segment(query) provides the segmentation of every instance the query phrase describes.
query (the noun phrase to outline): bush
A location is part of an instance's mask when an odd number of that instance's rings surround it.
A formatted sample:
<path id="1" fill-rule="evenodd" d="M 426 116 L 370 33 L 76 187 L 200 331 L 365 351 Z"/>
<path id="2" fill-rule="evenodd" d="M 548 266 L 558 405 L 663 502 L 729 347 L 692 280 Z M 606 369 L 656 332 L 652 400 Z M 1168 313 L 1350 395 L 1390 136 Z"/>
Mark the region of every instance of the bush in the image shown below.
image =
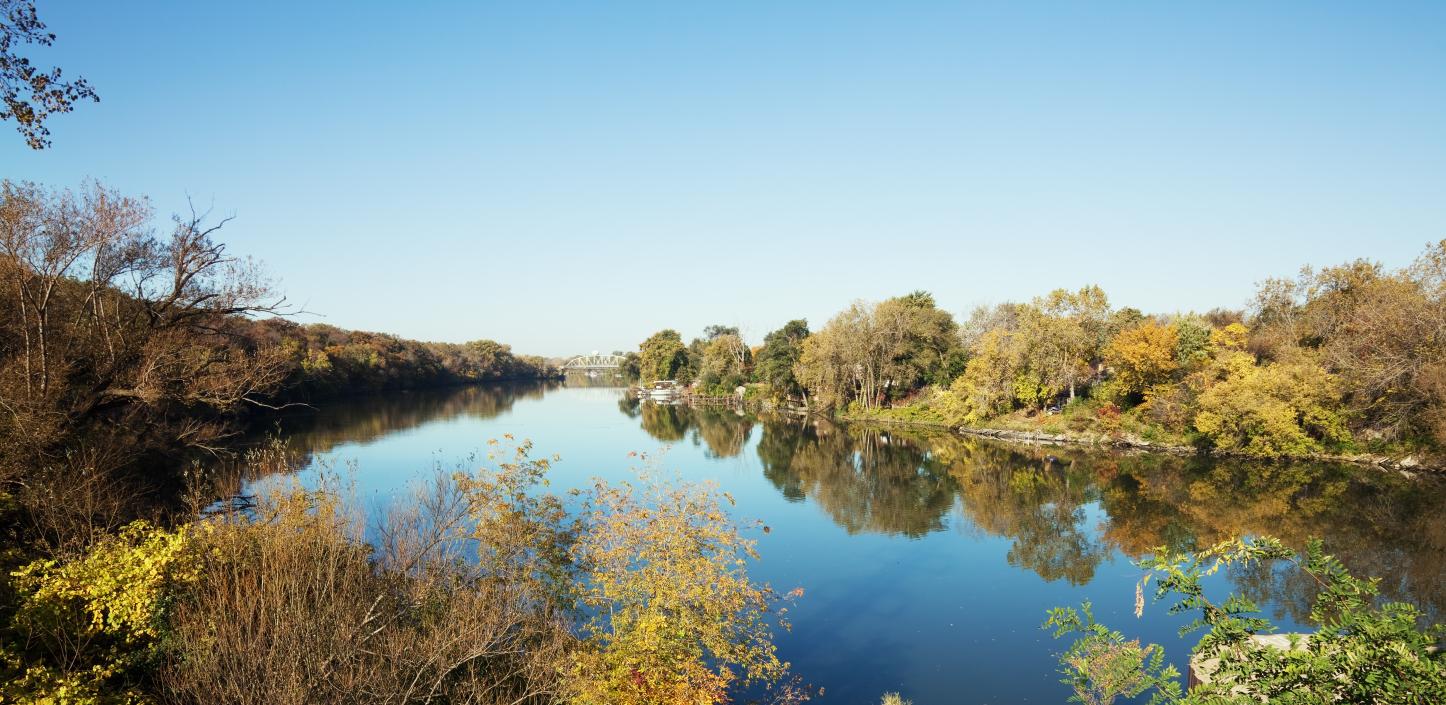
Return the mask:
<path id="1" fill-rule="evenodd" d="M 45 559 L 30 563 L 12 574 L 18 605 L 11 626 L 15 641 L 4 645 L 0 660 L 0 702 L 124 703 L 145 700 L 141 686 L 160 658 L 162 637 L 166 634 L 169 596 L 176 587 L 195 580 L 198 574 L 186 530 L 166 531 L 140 521 L 124 527 L 118 535 L 100 541 L 87 552 L 68 560 Z"/>
<path id="2" fill-rule="evenodd" d="M 1061 657 L 1062 670 L 1080 702 L 1099 704 L 1150 692 L 1151 702 L 1186 703 L 1409 703 L 1446 702 L 1446 662 L 1434 646 L 1446 633 L 1442 624 L 1422 628 L 1423 614 L 1410 604 L 1379 600 L 1378 580 L 1355 579 L 1337 559 L 1324 553 L 1320 541 L 1310 541 L 1303 556 L 1268 537 L 1252 541 L 1230 540 L 1195 554 L 1180 554 L 1162 548 L 1139 565 L 1148 571 L 1136 588 L 1136 616 L 1145 610 L 1145 589 L 1154 578 L 1156 600 L 1174 596 L 1171 613 L 1195 613 L 1198 617 L 1181 630 L 1182 635 L 1199 629 L 1206 630 L 1193 652 L 1196 659 L 1218 659 L 1201 682 L 1182 696 L 1175 669 L 1162 665 L 1160 645 L 1141 646 L 1093 622 L 1086 604 L 1083 615 L 1072 609 L 1053 609 L 1045 626 L 1056 628 L 1055 637 L 1076 633 L 1082 634 Z M 1316 628 L 1305 648 L 1279 649 L 1260 644 L 1249 637 L 1275 630 L 1250 600 L 1236 594 L 1216 603 L 1205 596 L 1202 580 L 1226 567 L 1267 569 L 1283 561 L 1309 578 L 1318 591 L 1307 621 Z"/>
<path id="3" fill-rule="evenodd" d="M 1349 442 L 1350 436 L 1341 413 L 1340 394 L 1336 379 L 1312 361 L 1301 359 L 1258 365 L 1248 352 L 1225 353 L 1217 363 L 1220 379 L 1200 395 L 1194 426 L 1214 447 L 1264 457 L 1299 456 L 1321 451 L 1326 443 L 1337 445 Z"/>

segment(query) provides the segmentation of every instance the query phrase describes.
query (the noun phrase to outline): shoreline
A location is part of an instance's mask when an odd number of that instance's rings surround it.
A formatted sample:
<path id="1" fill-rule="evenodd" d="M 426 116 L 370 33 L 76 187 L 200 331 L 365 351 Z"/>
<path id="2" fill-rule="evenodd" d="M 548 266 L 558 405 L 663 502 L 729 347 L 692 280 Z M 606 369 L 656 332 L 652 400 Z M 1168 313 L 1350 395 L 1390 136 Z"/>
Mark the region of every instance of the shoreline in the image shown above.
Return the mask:
<path id="1" fill-rule="evenodd" d="M 954 426 L 942 422 L 876 418 L 857 416 L 840 416 L 835 418 L 840 422 L 928 428 L 960 435 L 987 438 L 1013 443 L 1085 446 L 1100 449 L 1123 449 L 1162 453 L 1173 455 L 1256 460 L 1257 461 L 1323 462 L 1342 463 L 1398 472 L 1408 475 L 1424 474 L 1446 478 L 1446 466 L 1411 455 L 1396 457 L 1363 453 L 1352 455 L 1321 453 L 1299 456 L 1283 456 L 1275 458 L 1263 458 L 1239 452 L 1207 450 L 1188 445 L 1154 442 L 1123 435 L 1112 435 L 1101 433 L 1053 433 L 984 427 Z"/>
<path id="2" fill-rule="evenodd" d="M 1409 477 L 1422 474 L 1446 479 L 1446 465 L 1414 455 L 1399 457 L 1363 453 L 1354 455 L 1319 453 L 1300 456 L 1260 457 L 1236 451 L 1209 450 L 1187 445 L 1149 441 L 1127 435 L 1112 435 L 1104 433 L 1054 433 L 985 427 L 956 426 L 936 421 L 897 419 L 852 415 L 826 416 L 835 422 L 888 426 L 900 426 L 935 430 L 959 435 L 987 438 L 1013 443 L 1036 445 L 1042 444 L 1083 446 L 1098 449 L 1130 450 L 1161 453 L 1183 457 L 1224 458 L 1272 462 L 1323 462 L 1347 464 L 1398 472 Z M 808 416 L 817 415 L 804 408 L 784 406 L 755 399 L 740 399 L 734 396 L 684 394 L 674 401 L 678 403 L 737 407 L 750 412 L 763 411 L 789 413 Z"/>

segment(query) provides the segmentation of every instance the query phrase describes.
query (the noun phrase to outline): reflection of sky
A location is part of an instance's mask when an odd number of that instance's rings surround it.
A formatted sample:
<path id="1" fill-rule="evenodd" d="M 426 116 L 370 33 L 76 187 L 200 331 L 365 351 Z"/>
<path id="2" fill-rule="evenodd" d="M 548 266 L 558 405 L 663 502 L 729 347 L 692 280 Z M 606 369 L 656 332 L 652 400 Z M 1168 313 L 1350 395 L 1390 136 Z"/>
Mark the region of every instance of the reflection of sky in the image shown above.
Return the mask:
<path id="1" fill-rule="evenodd" d="M 520 398 L 491 419 L 467 414 L 435 419 L 366 441 L 338 443 L 320 461 L 350 472 L 358 495 L 372 509 L 408 493 L 408 483 L 436 468 L 481 467 L 489 449 L 487 441 L 508 434 L 535 442 L 533 457 L 562 456 L 551 477 L 555 490 L 587 486 L 593 476 L 629 480 L 640 463 L 630 452 L 649 453 L 658 461 L 652 470 L 660 476 L 714 481 L 737 499 L 736 516 L 760 520 L 771 528 L 770 534 L 755 533 L 763 559 L 750 570 L 782 592 L 801 586 L 806 593 L 790 610 L 793 631 L 779 636 L 780 653 L 808 681 L 826 688 L 831 703 L 873 702 L 886 690 L 898 690 L 918 703 L 1064 701 L 1068 692 L 1058 683 L 1052 654 L 1060 648 L 1039 626 L 1047 608 L 1092 600 L 1099 620 L 1148 641 L 1163 643 L 1181 668 L 1194 637 L 1181 641 L 1175 631 L 1184 620 L 1165 615 L 1165 603 L 1150 604 L 1143 619 L 1133 617 L 1134 584 L 1141 574 L 1125 557 L 1101 544 L 1101 528 L 1111 520 L 1101 503 L 1088 493 L 1069 522 L 1071 546 L 1099 560 L 1082 586 L 1063 578 L 1047 581 L 1026 565 L 1010 564 L 1025 538 L 991 534 L 973 523 L 963 498 L 941 508 L 941 530 L 915 537 L 846 531 L 815 497 L 792 503 L 764 476 L 757 448 L 765 430 L 754 423 L 740 452 L 727 458 L 710 452 L 696 427 L 666 449 L 619 409 L 619 390 L 561 388 L 540 397 Z M 1042 560 L 1068 559 L 1047 522 L 1025 526 Z M 1207 582 L 1214 595 L 1223 596 L 1229 579 L 1219 574 Z M 866 497 L 858 505 L 877 512 L 889 506 Z M 1059 508 L 1045 502 L 1032 510 L 1044 513 Z M 868 478 L 887 489 L 890 478 Z"/>

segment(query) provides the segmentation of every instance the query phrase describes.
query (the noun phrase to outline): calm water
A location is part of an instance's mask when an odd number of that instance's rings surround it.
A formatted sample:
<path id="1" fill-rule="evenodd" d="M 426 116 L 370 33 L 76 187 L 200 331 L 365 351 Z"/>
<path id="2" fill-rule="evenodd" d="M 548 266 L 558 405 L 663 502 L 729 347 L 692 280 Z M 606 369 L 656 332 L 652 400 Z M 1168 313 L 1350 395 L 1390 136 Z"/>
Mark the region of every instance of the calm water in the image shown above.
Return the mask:
<path id="1" fill-rule="evenodd" d="M 1165 644 L 1179 665 L 1192 643 L 1175 635 L 1180 622 L 1151 604 L 1142 620 L 1133 617 L 1133 587 L 1140 574 L 1129 562 L 1156 546 L 1196 547 L 1238 534 L 1270 533 L 1298 545 L 1315 534 L 1357 571 L 1382 576 L 1388 593 L 1411 599 L 1439 616 L 1446 601 L 1446 482 L 1411 482 L 1379 471 L 1350 467 L 1195 462 L 1168 457 L 1092 454 L 1065 449 L 1011 446 L 935 434 L 834 425 L 788 417 L 755 418 L 728 411 L 639 404 L 613 388 L 523 384 L 446 390 L 340 402 L 284 420 L 279 430 L 313 462 L 351 469 L 360 495 L 375 503 L 406 494 L 408 483 L 440 465 L 452 468 L 505 433 L 534 441 L 538 457 L 559 453 L 553 487 L 583 487 L 591 477 L 630 479 L 638 462 L 628 453 L 665 451 L 662 466 L 686 479 L 712 479 L 737 498 L 736 515 L 770 525 L 751 575 L 785 591 L 801 586 L 806 594 L 791 611 L 793 630 L 779 636 L 780 652 L 807 681 L 826 690 L 820 702 L 876 703 L 881 692 L 898 690 L 918 704 L 1064 702 L 1069 693 L 1055 675 L 1057 644 L 1038 628 L 1047 608 L 1092 600 L 1099 618 L 1131 635 Z M 1218 578 L 1215 589 L 1234 587 L 1259 600 L 1288 625 L 1305 611 L 1309 596 L 1299 574 L 1237 572 Z"/>

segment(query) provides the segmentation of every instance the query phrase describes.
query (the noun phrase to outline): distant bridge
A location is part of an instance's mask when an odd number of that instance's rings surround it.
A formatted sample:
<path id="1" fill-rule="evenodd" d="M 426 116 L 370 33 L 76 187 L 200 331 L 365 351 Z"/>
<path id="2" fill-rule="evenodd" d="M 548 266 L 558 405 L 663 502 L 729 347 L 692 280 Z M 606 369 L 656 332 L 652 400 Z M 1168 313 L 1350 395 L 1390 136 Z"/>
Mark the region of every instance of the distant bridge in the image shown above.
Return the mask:
<path id="1" fill-rule="evenodd" d="M 561 366 L 562 371 L 579 371 L 616 370 L 621 368 L 625 360 L 624 356 L 593 352 L 589 355 L 583 355 L 572 358 Z"/>

